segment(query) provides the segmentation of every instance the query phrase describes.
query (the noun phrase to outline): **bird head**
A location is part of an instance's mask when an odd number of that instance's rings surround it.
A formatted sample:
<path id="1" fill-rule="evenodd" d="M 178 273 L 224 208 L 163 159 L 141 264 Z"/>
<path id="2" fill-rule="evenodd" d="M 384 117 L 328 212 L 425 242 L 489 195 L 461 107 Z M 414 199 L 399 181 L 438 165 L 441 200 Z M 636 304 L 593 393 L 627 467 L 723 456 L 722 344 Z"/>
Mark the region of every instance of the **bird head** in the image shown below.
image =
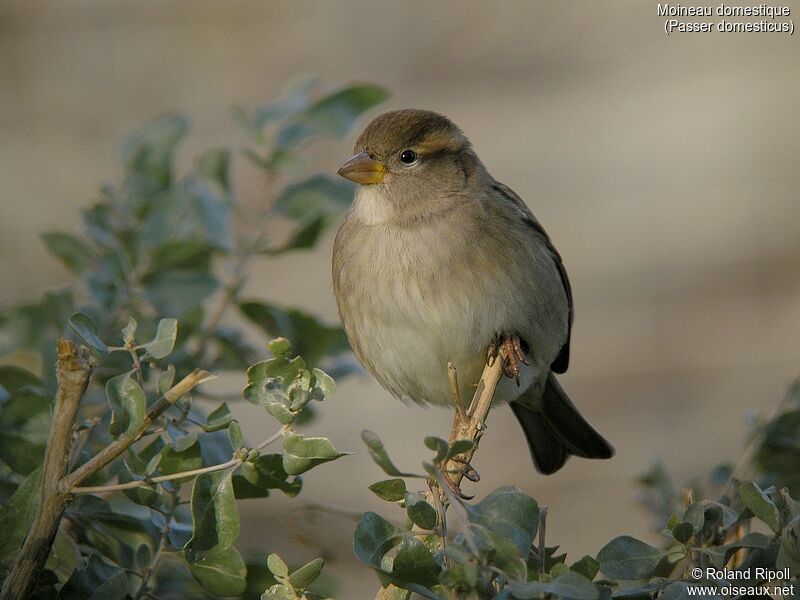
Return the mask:
<path id="1" fill-rule="evenodd" d="M 386 112 L 374 119 L 365 129 L 356 142 L 353 155 L 338 169 L 338 174 L 364 187 L 370 187 L 370 196 L 379 198 L 407 216 L 442 208 L 431 205 L 455 196 L 468 185 L 470 178 L 480 163 L 471 148 L 469 141 L 459 128 L 446 117 L 430 111 L 411 109 Z"/>

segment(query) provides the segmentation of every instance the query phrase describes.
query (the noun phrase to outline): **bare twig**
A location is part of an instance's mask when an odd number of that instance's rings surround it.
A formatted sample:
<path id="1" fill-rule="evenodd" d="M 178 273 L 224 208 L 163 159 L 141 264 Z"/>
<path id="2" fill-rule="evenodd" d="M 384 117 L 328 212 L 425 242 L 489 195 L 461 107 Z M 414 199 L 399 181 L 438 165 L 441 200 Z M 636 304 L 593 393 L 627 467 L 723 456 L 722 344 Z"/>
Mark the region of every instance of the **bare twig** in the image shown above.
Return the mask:
<path id="1" fill-rule="evenodd" d="M 62 338 L 57 342 L 57 370 L 58 388 L 50 431 L 43 466 L 41 496 L 33 524 L 0 592 L 0 600 L 15 600 L 28 597 L 33 591 L 38 576 L 44 566 L 59 525 L 68 497 L 60 485 L 67 469 L 74 421 L 96 361 L 85 347 L 77 348 L 73 343 Z"/>
<path id="2" fill-rule="evenodd" d="M 134 431 L 119 438 L 111 443 L 76 470 L 64 477 L 61 483 L 61 491 L 65 493 L 69 492 L 87 478 L 98 471 L 120 455 L 146 433 L 148 429 L 159 416 L 195 387 L 216 377 L 208 372 L 200 370 L 195 370 L 172 387 L 157 401 L 149 409 L 142 424 Z"/>
<path id="3" fill-rule="evenodd" d="M 191 477 L 237 467 L 243 463 L 246 457 L 237 456 L 226 462 L 206 467 L 138 480 L 117 484 L 98 486 L 76 487 L 70 490 L 72 494 L 103 493 L 126 490 L 149 486 L 155 483 Z M 286 425 L 258 445 L 255 449 L 262 450 L 279 439 L 291 426 Z"/>

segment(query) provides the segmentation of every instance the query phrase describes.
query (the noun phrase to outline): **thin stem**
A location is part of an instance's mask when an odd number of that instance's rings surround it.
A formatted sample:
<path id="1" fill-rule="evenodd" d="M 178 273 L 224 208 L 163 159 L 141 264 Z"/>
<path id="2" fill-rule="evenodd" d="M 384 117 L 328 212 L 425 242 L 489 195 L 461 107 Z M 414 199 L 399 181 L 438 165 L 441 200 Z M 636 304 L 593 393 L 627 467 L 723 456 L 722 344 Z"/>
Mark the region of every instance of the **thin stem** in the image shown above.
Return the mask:
<path id="1" fill-rule="evenodd" d="M 86 479 L 98 471 L 120 455 L 145 434 L 157 418 L 165 411 L 196 386 L 216 377 L 205 371 L 195 370 L 172 387 L 157 401 L 149 409 L 143 422 L 137 430 L 121 437 L 111 443 L 88 461 L 68 475 L 61 479 L 60 488 L 64 493 L 68 493 Z"/>
<path id="2" fill-rule="evenodd" d="M 159 545 L 152 559 L 140 576 L 142 580 L 141 584 L 133 600 L 140 600 L 149 594 L 149 583 L 152 576 L 156 571 L 159 561 L 169 542 L 168 538 L 169 532 L 169 523 L 178 504 L 174 491 L 172 494 L 172 506 L 169 512 L 164 515 L 164 523 L 162 527 Z"/>
<path id="3" fill-rule="evenodd" d="M 240 457 L 235 457 L 228 461 L 216 465 L 159 476 L 117 484 L 98 486 L 76 487 L 71 489 L 71 493 L 76 494 L 102 493 L 134 489 L 166 481 L 186 478 L 206 474 L 237 467 L 243 463 L 245 459 Z M 279 439 L 290 429 L 290 425 L 285 425 L 271 436 L 259 444 L 255 449 L 262 450 Z"/>
<path id="4" fill-rule="evenodd" d="M 133 364 L 136 374 L 138 383 L 140 387 L 144 387 L 143 376 L 140 361 L 137 353 L 135 349 L 130 349 L 129 353 L 132 359 Z"/>

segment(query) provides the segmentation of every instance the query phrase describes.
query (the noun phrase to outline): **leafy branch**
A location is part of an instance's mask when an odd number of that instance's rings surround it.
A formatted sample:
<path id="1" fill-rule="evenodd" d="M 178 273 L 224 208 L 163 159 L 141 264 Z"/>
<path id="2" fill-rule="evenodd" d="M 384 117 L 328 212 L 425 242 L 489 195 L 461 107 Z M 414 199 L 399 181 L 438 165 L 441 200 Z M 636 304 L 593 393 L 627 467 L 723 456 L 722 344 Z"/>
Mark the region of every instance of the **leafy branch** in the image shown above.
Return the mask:
<path id="1" fill-rule="evenodd" d="M 75 277 L 74 285 L 47 293 L 42 299 L 0 310 L 0 357 L 23 349 L 42 378 L 20 368 L 0 366 L 0 525 L 8 537 L 0 550 L 0 576 L 4 577 L 3 597 L 39 596 L 156 598 L 176 584 L 191 597 L 236 596 L 245 590 L 248 567 L 233 545 L 239 533 L 238 498 L 264 498 L 277 489 L 292 497 L 302 490 L 302 473 L 344 455 L 327 438 L 306 436 L 294 429 L 315 416 L 311 405 L 333 395 L 334 382 L 321 366 L 340 376 L 353 371 L 343 330 L 302 311 L 242 297 L 250 261 L 311 249 L 351 203 L 352 184 L 324 174 L 307 174 L 306 148 L 317 139 L 343 137 L 362 114 L 388 97 L 382 88 L 358 83 L 321 94 L 317 82 L 308 79 L 292 84 L 280 98 L 251 110 L 235 109 L 235 117 L 247 137 L 241 146 L 215 147 L 201 152 L 183 174 L 175 168 L 177 151 L 191 128 L 185 116 L 172 114 L 155 120 L 123 140 L 121 181 L 101 187 L 99 199 L 83 212 L 84 233 L 47 232 L 42 241 Z M 246 446 L 238 421 L 218 395 L 216 407 L 206 414 L 191 402 L 198 385 L 211 380 L 210 372 L 248 373 L 245 400 L 261 405 L 279 424 L 278 432 L 253 447 Z M 240 197 L 230 166 L 241 156 L 265 185 L 257 207 Z M 263 361 L 253 343 L 254 333 L 230 325 L 233 310 L 271 338 L 286 336 L 268 344 L 273 357 Z M 74 386 L 60 354 L 65 347 L 86 378 Z M 183 485 L 192 485 L 191 503 L 179 500 Z M 168 585 L 159 572 L 169 562 L 171 574 Z M 62 339 L 78 337 L 89 350 Z M 266 453 L 280 440 L 283 453 Z M 298 590 L 307 595 L 312 576 Z"/>

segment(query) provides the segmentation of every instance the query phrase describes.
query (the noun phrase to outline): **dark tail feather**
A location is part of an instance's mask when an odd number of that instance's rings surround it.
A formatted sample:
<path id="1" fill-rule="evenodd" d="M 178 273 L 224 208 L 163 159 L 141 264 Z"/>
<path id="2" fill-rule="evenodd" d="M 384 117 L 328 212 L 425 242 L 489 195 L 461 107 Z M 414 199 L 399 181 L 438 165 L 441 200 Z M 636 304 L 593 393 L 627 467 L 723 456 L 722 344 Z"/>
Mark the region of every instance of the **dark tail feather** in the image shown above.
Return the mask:
<path id="1" fill-rule="evenodd" d="M 528 400 L 536 409 L 523 404 L 526 400 L 525 396 L 518 401 L 512 402 L 511 407 L 523 429 L 537 470 L 545 474 L 552 474 L 562 467 L 570 455 L 586 458 L 606 459 L 613 457 L 614 449 L 581 415 L 551 373 L 548 377 L 543 395 L 540 401 Z"/>

